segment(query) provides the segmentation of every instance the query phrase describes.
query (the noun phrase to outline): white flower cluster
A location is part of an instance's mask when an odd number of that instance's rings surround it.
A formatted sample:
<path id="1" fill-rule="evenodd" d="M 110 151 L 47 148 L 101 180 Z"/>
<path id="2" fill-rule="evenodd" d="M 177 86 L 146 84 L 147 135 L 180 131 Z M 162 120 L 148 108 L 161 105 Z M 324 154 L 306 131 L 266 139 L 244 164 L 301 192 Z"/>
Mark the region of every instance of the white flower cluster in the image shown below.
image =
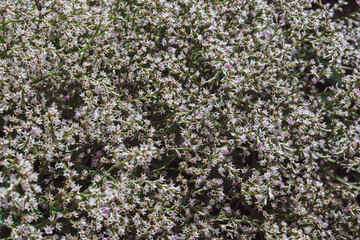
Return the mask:
<path id="1" fill-rule="evenodd" d="M 178 0 L 55 0 L 2 0 L 0 4 L 0 237 L 15 239 L 289 239 L 360 239 L 360 234 L 360 72 L 360 18 L 358 2 L 315 0 Z"/>

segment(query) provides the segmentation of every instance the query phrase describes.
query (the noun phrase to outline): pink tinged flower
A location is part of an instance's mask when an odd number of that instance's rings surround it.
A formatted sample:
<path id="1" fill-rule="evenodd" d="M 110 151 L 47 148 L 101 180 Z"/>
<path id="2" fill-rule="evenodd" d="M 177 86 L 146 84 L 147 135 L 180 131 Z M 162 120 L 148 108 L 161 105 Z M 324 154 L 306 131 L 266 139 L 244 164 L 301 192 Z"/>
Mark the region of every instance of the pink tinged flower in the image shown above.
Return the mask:
<path id="1" fill-rule="evenodd" d="M 67 101 L 71 98 L 67 95 L 68 96 L 64 96 L 64 100 Z"/>
<path id="2" fill-rule="evenodd" d="M 278 183 L 280 187 L 280 188 L 284 188 L 285 186 L 283 181 L 281 180 L 279 180 Z"/>
<path id="3" fill-rule="evenodd" d="M 63 159 L 67 162 L 71 161 L 70 160 L 70 156 L 68 156 Z"/>
<path id="4" fill-rule="evenodd" d="M 64 214 L 60 212 L 57 212 L 57 217 L 56 218 L 58 219 L 62 217 L 63 217 Z"/>
<path id="5" fill-rule="evenodd" d="M 173 28 L 172 27 L 168 29 L 168 33 L 171 34 L 175 32 Z"/>
<path id="6" fill-rule="evenodd" d="M 105 207 L 102 209 L 105 217 L 108 217 L 108 215 L 110 212 L 110 208 L 109 207 Z"/>
<path id="7" fill-rule="evenodd" d="M 229 215 L 232 211 L 233 210 L 229 207 L 226 207 L 224 208 Z"/>
<path id="8" fill-rule="evenodd" d="M 285 17 L 285 15 L 283 14 L 281 14 L 281 18 L 284 19 Z"/>
<path id="9" fill-rule="evenodd" d="M 28 93 L 28 97 L 31 97 L 35 95 L 35 92 L 32 90 L 31 89 Z"/>
<path id="10" fill-rule="evenodd" d="M 270 34 L 266 31 L 264 31 L 265 38 L 269 38 L 270 36 Z"/>
<path id="11" fill-rule="evenodd" d="M 62 162 L 60 163 L 56 163 L 55 165 L 55 169 L 59 169 L 60 167 L 60 169 L 63 168 L 64 168 L 64 164 Z"/>
<path id="12" fill-rule="evenodd" d="M 93 167 L 97 167 L 99 164 L 99 160 L 97 159 L 92 159 L 91 167 L 92 166 Z"/>
<path id="13" fill-rule="evenodd" d="M 315 75 L 317 73 L 317 69 L 313 67 L 310 71 L 311 73 Z"/>
<path id="14" fill-rule="evenodd" d="M 232 66 L 230 64 L 226 63 L 225 66 L 225 68 L 229 70 L 229 68 L 230 70 Z"/>
<path id="15" fill-rule="evenodd" d="M 356 2 L 359 6 L 360 4 L 360 0 L 357 0 Z"/>
<path id="16" fill-rule="evenodd" d="M 255 196 L 256 200 L 259 202 L 262 200 L 263 196 L 262 194 L 259 194 Z"/>
<path id="17" fill-rule="evenodd" d="M 354 90 L 357 95 L 360 95 L 360 91 L 359 88 L 357 88 Z"/>
<path id="18" fill-rule="evenodd" d="M 217 181 L 218 185 L 220 185 L 224 182 L 223 181 L 222 179 L 218 179 L 218 183 Z"/>
<path id="19" fill-rule="evenodd" d="M 261 142 L 258 142 L 256 146 L 259 148 L 263 145 Z"/>
<path id="20" fill-rule="evenodd" d="M 316 84 L 318 81 L 318 79 L 314 78 L 312 80 L 313 84 Z"/>
<path id="21" fill-rule="evenodd" d="M 116 130 L 116 127 L 113 123 L 112 125 L 108 127 L 109 131 L 113 132 L 114 131 Z M 105 149 L 105 151 L 106 151 L 106 150 Z"/>
<path id="22" fill-rule="evenodd" d="M 52 234 L 53 233 L 53 229 L 55 229 L 49 226 L 45 226 L 47 227 L 44 227 L 44 230 L 46 234 Z"/>
<path id="23" fill-rule="evenodd" d="M 271 177 L 271 173 L 270 172 L 266 172 L 264 175 L 265 180 L 266 179 L 269 179 Z"/>
<path id="24" fill-rule="evenodd" d="M 224 148 L 224 149 L 221 150 L 221 153 L 225 155 L 226 155 L 230 152 L 228 150 Z"/>
<path id="25" fill-rule="evenodd" d="M 22 29 L 17 29 L 17 34 L 21 35 L 25 33 L 24 32 Z"/>
<path id="26" fill-rule="evenodd" d="M 314 59 L 310 59 L 310 63 L 311 65 L 315 64 L 315 60 Z"/>
<path id="27" fill-rule="evenodd" d="M 334 149 L 332 149 L 331 152 L 332 155 L 335 155 L 336 154 L 336 150 Z"/>
<path id="28" fill-rule="evenodd" d="M 292 119 L 291 119 L 287 122 L 291 125 L 294 125 L 296 121 Z"/>
<path id="29" fill-rule="evenodd" d="M 31 104 L 36 105 L 38 104 L 36 103 L 40 103 L 39 102 L 36 97 L 31 100 Z"/>
<path id="30" fill-rule="evenodd" d="M 268 87 L 269 85 L 269 83 L 268 82 L 264 82 L 263 85 L 264 87 Z"/>
<path id="31" fill-rule="evenodd" d="M 173 40 L 172 38 L 169 42 L 170 45 L 173 45 L 175 42 L 174 38 Z"/>
<path id="32" fill-rule="evenodd" d="M 4 204 L 3 205 L 5 209 L 7 209 L 9 205 L 8 202 L 7 198 L 4 199 Z"/>

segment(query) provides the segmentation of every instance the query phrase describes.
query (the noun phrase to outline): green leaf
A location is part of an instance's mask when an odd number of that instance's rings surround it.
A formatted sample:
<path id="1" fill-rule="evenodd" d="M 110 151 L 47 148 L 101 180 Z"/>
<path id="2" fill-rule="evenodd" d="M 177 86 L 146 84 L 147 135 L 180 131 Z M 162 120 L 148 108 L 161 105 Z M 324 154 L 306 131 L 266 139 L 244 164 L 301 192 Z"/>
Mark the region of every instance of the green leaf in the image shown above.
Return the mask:
<path id="1" fill-rule="evenodd" d="M 55 41 L 53 42 L 55 42 L 55 46 L 58 48 L 61 48 L 60 39 L 58 36 L 56 39 L 55 37 Z"/>
<path id="2" fill-rule="evenodd" d="M 62 208 L 56 206 L 52 209 L 57 212 L 62 211 Z"/>
<path id="3" fill-rule="evenodd" d="M 341 85 L 343 84 L 342 79 L 342 74 L 341 74 L 335 70 L 334 69 L 332 76 L 330 77 L 331 78 L 326 81 L 332 84 L 333 85 L 337 85 L 335 84 Z"/>

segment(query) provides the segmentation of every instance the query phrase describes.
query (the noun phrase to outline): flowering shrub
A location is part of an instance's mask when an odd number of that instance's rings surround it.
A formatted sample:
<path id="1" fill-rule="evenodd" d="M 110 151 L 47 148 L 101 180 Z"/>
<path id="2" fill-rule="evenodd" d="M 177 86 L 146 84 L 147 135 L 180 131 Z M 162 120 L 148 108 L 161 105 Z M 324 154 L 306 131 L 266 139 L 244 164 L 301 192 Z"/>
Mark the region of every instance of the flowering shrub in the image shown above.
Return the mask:
<path id="1" fill-rule="evenodd" d="M 360 239 L 360 151 L 359 99 L 360 17 L 358 11 L 340 12 L 347 2 L 340 1 L 332 5 L 313 0 L 252 0 L 184 0 L 177 1 L 155 0 L 84 0 L 28 1 L 5 0 L 0 2 L 0 231 L 1 237 L 12 239 Z"/>

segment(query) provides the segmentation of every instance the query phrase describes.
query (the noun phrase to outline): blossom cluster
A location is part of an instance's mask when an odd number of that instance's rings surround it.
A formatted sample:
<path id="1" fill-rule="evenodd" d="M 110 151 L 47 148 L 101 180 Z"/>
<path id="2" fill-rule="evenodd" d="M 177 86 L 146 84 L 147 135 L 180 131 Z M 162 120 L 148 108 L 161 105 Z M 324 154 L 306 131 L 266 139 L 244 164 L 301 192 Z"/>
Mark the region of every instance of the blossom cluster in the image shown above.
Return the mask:
<path id="1" fill-rule="evenodd" d="M 236 239 L 360 239 L 360 61 L 360 8 L 345 12 L 348 2 L 340 0 L 334 5 L 318 0 L 181 0 L 177 1 L 165 0 L 5 0 L 0 2 L 0 237 L 13 239 Z"/>

